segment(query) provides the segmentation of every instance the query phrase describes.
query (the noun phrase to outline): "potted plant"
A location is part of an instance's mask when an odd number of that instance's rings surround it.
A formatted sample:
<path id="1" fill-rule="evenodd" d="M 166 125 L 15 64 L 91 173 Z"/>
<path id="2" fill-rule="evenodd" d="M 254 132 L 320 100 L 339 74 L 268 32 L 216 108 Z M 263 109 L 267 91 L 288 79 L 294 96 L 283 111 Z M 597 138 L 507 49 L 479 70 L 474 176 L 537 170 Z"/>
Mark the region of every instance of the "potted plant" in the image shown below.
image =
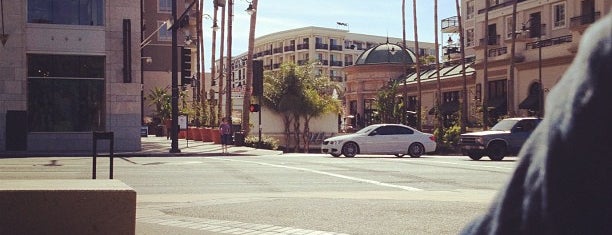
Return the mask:
<path id="1" fill-rule="evenodd" d="M 171 96 L 172 95 L 168 94 L 167 88 L 162 88 L 156 87 L 150 91 L 147 97 L 149 100 L 149 105 L 155 107 L 155 115 L 154 119 L 159 120 L 159 123 L 163 124 L 162 130 L 157 130 L 162 132 L 169 129 L 171 124 Z"/>

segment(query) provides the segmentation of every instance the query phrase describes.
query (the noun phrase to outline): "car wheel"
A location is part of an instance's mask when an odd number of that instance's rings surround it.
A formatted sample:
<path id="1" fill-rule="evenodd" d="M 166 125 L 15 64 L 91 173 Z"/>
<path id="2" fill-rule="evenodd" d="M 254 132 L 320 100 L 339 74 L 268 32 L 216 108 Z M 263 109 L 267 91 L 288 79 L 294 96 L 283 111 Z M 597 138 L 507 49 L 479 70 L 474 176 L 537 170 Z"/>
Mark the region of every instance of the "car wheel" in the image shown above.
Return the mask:
<path id="1" fill-rule="evenodd" d="M 330 155 L 334 157 L 338 157 L 342 154 L 332 154 Z"/>
<path id="2" fill-rule="evenodd" d="M 497 142 L 490 144 L 487 148 L 488 155 L 491 160 L 496 161 L 500 161 L 505 157 L 506 151 L 506 147 L 504 143 L 500 142 Z"/>
<path id="3" fill-rule="evenodd" d="M 414 143 L 409 146 L 408 153 L 412 158 L 417 158 L 424 154 L 424 152 L 425 150 L 423 145 L 419 143 Z"/>
<path id="4" fill-rule="evenodd" d="M 353 142 L 349 142 L 345 144 L 344 144 L 341 151 L 344 156 L 347 157 L 353 157 L 359 152 L 359 148 L 357 144 Z"/>
<path id="5" fill-rule="evenodd" d="M 473 160 L 480 160 L 482 158 L 482 154 L 474 153 L 468 153 L 469 158 L 471 158 Z"/>

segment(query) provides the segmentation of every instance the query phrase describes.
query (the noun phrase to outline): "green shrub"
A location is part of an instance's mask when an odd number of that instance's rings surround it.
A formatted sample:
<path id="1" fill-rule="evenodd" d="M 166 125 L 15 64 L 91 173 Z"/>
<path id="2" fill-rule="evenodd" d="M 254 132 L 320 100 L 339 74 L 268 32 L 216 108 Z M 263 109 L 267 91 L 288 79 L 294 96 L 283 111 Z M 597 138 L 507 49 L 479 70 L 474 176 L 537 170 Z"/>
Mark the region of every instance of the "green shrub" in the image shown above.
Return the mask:
<path id="1" fill-rule="evenodd" d="M 264 136 L 262 135 L 261 141 L 262 145 L 258 148 L 264 149 L 275 150 L 277 150 L 279 146 L 279 142 L 276 138 Z M 259 140 L 259 136 L 256 136 L 250 135 L 245 138 L 245 146 L 250 147 L 257 148 L 258 146 L 257 147 Z"/>

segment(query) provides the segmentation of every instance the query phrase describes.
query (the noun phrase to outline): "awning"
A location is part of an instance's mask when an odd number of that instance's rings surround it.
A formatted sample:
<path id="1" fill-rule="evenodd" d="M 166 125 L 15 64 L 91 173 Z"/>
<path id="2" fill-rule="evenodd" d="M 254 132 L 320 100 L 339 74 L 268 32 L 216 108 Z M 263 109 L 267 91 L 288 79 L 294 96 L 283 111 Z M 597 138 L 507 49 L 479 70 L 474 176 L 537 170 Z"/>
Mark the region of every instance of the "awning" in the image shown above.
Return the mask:
<path id="1" fill-rule="evenodd" d="M 446 102 L 442 103 L 439 108 L 440 114 L 443 115 L 450 115 L 460 110 L 460 104 L 458 100 L 452 100 L 454 101 Z M 434 106 L 433 108 L 428 111 L 429 115 L 435 115 L 436 113 L 436 107 Z"/>
<path id="2" fill-rule="evenodd" d="M 530 93 L 519 105 L 519 109 L 535 110 L 539 110 L 540 104 L 540 100 L 539 95 L 534 93 Z"/>

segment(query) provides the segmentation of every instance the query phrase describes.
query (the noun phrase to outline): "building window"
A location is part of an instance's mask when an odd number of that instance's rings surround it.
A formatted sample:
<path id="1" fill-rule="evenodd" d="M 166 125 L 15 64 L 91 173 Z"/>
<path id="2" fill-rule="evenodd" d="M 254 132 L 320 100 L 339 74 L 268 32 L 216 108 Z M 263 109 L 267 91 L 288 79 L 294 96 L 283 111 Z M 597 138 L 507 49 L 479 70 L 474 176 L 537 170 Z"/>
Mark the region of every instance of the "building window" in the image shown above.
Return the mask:
<path id="1" fill-rule="evenodd" d="M 105 85 L 104 76 L 105 56 L 97 56 L 59 55 L 37 54 L 27 54 L 28 80 L 27 86 L 28 96 L 28 129 L 32 132 L 79 132 L 100 131 L 105 129 L 105 101 L 104 97 Z"/>
<path id="2" fill-rule="evenodd" d="M 474 17 L 474 1 L 467 1 L 466 4 L 466 19 L 470 19 Z"/>
<path id="3" fill-rule="evenodd" d="M 172 32 L 170 31 L 164 26 L 163 28 L 162 26 L 158 32 L 158 41 L 171 41 L 172 39 Z M 157 24 L 158 28 L 159 27 L 165 22 L 161 21 L 158 21 Z"/>
<path id="4" fill-rule="evenodd" d="M 553 11 L 552 9 L 553 17 L 552 15 L 553 21 L 553 27 L 554 29 L 558 28 L 562 28 L 565 27 L 566 23 L 565 3 L 559 3 L 553 5 Z"/>
<path id="5" fill-rule="evenodd" d="M 172 0 L 158 0 L 158 11 L 161 12 L 168 12 L 168 13 L 172 11 Z"/>
<path id="6" fill-rule="evenodd" d="M 474 29 L 472 28 L 468 29 L 467 29 L 465 33 L 466 34 L 465 36 L 466 40 L 465 42 L 465 46 L 468 47 L 474 46 Z"/>
<path id="7" fill-rule="evenodd" d="M 490 81 L 489 84 L 489 93 L 488 91 L 489 96 L 489 100 L 497 98 L 504 98 L 507 96 L 506 81 L 507 80 L 498 80 L 494 81 Z"/>
<path id="8" fill-rule="evenodd" d="M 506 37 L 507 39 L 511 39 L 512 38 L 512 34 L 513 30 L 512 29 L 513 17 L 511 16 L 505 18 L 506 24 Z"/>
<path id="9" fill-rule="evenodd" d="M 58 24 L 71 25 L 87 25 L 100 26 L 104 25 L 104 0 L 74 0 L 70 1 L 60 0 L 28 0 L 28 23 Z"/>

